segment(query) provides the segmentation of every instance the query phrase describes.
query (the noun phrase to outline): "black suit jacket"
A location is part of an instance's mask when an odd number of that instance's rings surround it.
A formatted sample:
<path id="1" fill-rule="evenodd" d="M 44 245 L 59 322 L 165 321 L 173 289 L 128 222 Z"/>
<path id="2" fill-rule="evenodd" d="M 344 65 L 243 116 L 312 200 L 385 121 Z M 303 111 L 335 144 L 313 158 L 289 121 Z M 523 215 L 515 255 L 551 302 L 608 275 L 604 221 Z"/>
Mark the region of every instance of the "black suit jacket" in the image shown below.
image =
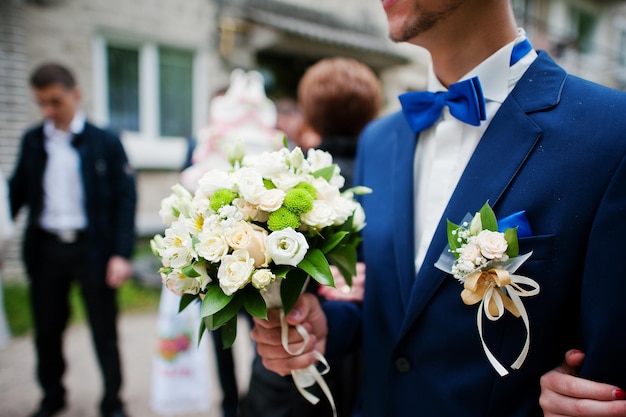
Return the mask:
<path id="1" fill-rule="evenodd" d="M 88 222 L 87 233 L 88 259 L 93 277 L 104 279 L 108 259 L 114 255 L 130 258 L 135 240 L 134 226 L 136 199 L 135 178 L 122 145 L 118 137 L 87 122 L 82 133 L 75 136 L 72 142 L 79 152 L 81 163 L 81 172 L 85 198 L 85 206 Z M 20 153 L 16 168 L 10 182 L 10 195 L 11 211 L 14 218 L 23 206 L 29 207 L 29 214 L 24 243 L 24 261 L 30 274 L 37 264 L 38 255 L 37 234 L 39 218 L 43 208 L 43 177 L 47 160 L 47 155 L 44 145 L 43 125 L 39 125 L 25 132 L 22 138 Z"/>

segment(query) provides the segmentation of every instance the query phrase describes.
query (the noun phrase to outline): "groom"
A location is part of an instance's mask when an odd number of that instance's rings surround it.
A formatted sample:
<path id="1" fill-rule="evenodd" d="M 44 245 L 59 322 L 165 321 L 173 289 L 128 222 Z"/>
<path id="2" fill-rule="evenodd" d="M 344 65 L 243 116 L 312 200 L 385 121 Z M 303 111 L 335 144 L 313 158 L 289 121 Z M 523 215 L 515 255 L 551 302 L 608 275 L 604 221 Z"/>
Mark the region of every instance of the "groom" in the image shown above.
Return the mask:
<path id="1" fill-rule="evenodd" d="M 363 231 L 362 254 L 367 267 L 365 298 L 362 306 L 330 302 L 322 307 L 311 297 L 303 296 L 287 321 L 304 324 L 313 335 L 307 354 L 291 358 L 282 350 L 275 316 L 268 321 L 257 320 L 253 335 L 266 366 L 282 375 L 314 362 L 313 348 L 332 358 L 362 343 L 365 359 L 361 412 L 365 416 L 541 416 L 538 400 L 540 376 L 559 364 L 567 348 L 577 346 L 587 353 L 579 374 L 591 379 L 626 387 L 626 335 L 624 331 L 626 277 L 619 267 L 619 243 L 626 234 L 626 119 L 626 95 L 568 75 L 545 52 L 535 52 L 516 25 L 509 0 L 383 0 L 392 40 L 425 47 L 432 55 L 429 91 L 445 91 L 456 82 L 476 77 L 482 86 L 473 99 L 479 105 L 473 117 L 460 122 L 447 105 L 432 125 L 423 124 L 424 114 L 406 110 L 374 121 L 361 135 L 355 183 L 371 187 L 375 193 L 362 198 L 368 224 Z M 523 321 L 508 313 L 493 323 L 482 317 L 485 343 L 510 374 L 499 377 L 486 357 L 477 328 L 477 307 L 462 304 L 460 282 L 433 266 L 446 247 L 446 219 L 459 224 L 467 214 L 477 212 L 487 200 L 499 219 L 524 209 L 532 234 L 519 240 L 521 254 L 532 252 L 532 256 L 517 272 L 538 282 L 541 293 L 523 300 L 530 322 L 530 351 L 520 370 L 510 369 L 526 340 Z M 289 340 L 299 340 L 294 332 Z"/>

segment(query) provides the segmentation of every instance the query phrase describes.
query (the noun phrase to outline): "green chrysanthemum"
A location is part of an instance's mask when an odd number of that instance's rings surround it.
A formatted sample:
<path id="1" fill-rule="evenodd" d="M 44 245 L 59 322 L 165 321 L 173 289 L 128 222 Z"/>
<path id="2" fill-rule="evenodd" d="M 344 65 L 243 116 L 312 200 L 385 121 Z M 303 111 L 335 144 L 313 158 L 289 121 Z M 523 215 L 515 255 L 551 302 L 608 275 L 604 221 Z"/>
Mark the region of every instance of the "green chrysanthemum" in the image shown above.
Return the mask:
<path id="1" fill-rule="evenodd" d="M 299 215 L 307 212 L 311 210 L 313 206 L 314 199 L 309 192 L 304 189 L 294 188 L 286 192 L 283 203 L 283 206 L 290 210 L 292 212 Z"/>
<path id="2" fill-rule="evenodd" d="M 301 222 L 300 221 L 299 216 L 283 206 L 277 210 L 269 214 L 269 217 L 267 223 L 269 230 L 275 231 L 282 230 L 289 227 L 296 229 L 300 226 Z"/>
<path id="3" fill-rule="evenodd" d="M 314 186 L 310 184 L 305 182 L 301 182 L 294 187 L 294 189 L 299 189 L 307 191 L 311 196 L 314 200 L 317 199 L 317 191 Z"/>
<path id="4" fill-rule="evenodd" d="M 214 211 L 216 211 L 222 207 L 229 204 L 233 201 L 236 196 L 234 192 L 228 189 L 223 189 L 216 191 L 210 199 L 210 208 Z"/>

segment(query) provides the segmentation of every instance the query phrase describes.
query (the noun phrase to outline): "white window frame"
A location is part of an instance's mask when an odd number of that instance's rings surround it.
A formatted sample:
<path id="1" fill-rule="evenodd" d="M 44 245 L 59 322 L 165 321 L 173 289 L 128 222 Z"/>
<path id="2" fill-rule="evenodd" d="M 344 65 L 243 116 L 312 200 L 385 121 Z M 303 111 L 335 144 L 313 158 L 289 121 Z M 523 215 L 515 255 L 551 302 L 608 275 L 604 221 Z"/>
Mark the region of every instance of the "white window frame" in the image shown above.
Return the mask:
<path id="1" fill-rule="evenodd" d="M 104 126 L 109 125 L 107 63 L 107 45 L 126 46 L 139 49 L 139 132 L 121 131 L 121 138 L 132 166 L 136 169 L 181 169 L 188 152 L 188 139 L 183 137 L 164 137 L 159 135 L 159 94 L 158 53 L 159 43 L 116 35 L 99 35 L 94 36 L 92 43 L 93 58 L 93 113 L 91 117 L 98 124 Z M 207 79 L 208 58 L 196 49 L 193 57 L 192 122 L 192 131 L 196 132 L 207 122 L 208 106 L 208 86 Z"/>

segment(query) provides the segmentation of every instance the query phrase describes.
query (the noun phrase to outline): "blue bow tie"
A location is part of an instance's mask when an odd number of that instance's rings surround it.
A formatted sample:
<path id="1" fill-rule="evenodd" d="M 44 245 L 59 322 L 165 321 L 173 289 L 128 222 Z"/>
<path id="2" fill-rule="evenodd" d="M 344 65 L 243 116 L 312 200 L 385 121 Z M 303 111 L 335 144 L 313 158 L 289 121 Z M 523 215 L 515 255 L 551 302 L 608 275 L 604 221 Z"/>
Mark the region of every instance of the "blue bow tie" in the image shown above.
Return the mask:
<path id="1" fill-rule="evenodd" d="M 479 126 L 482 120 L 486 120 L 485 101 L 478 76 L 450 85 L 447 92 L 431 92 L 425 91 L 404 93 L 399 97 L 405 117 L 412 129 L 416 133 L 420 132 L 431 126 L 438 120 L 445 105 L 449 107 L 452 116 L 470 125 Z"/>

